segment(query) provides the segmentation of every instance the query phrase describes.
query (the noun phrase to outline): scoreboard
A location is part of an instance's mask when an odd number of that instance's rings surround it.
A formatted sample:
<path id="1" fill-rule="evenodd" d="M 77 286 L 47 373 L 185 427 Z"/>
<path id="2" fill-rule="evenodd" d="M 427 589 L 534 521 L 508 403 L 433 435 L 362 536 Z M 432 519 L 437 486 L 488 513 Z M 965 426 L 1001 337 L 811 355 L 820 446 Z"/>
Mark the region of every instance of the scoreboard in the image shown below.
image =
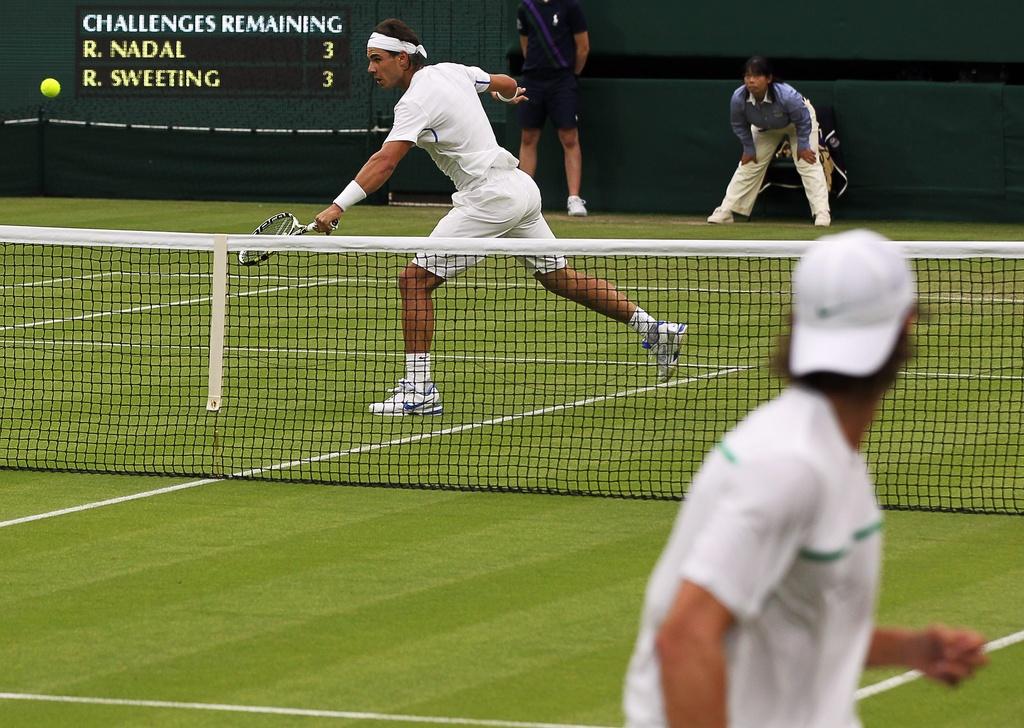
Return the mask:
<path id="1" fill-rule="evenodd" d="M 365 44 L 376 23 L 395 14 L 415 29 L 429 52 L 429 62 L 455 61 L 499 72 L 507 67 L 506 51 L 515 43 L 514 0 L 323 0 L 0 0 L 0 90 L 0 120 L 31 119 L 42 115 L 59 121 L 140 126 L 359 132 L 387 124 L 400 92 L 376 87 L 366 70 Z M 63 89 L 57 98 L 42 97 L 38 85 L 46 77 L 58 79 Z M 492 119 L 503 120 L 506 109 L 495 104 L 484 104 Z"/>
<path id="2" fill-rule="evenodd" d="M 188 96 L 193 97 L 311 97 L 342 98 L 348 96 L 351 74 L 350 11 L 343 6 L 328 12 L 321 7 L 266 7 L 181 9 L 105 6 L 81 6 L 77 8 L 74 94 L 79 98 Z"/>

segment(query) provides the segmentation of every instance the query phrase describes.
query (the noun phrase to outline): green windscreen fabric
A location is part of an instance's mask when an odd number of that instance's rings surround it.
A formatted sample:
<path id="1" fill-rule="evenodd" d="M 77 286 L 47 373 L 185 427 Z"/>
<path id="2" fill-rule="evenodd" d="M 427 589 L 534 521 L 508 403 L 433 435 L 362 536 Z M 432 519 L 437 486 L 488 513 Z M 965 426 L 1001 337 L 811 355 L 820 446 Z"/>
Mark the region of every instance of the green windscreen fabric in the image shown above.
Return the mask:
<path id="1" fill-rule="evenodd" d="M 892 82 L 792 82 L 820 108 L 828 106 L 833 110 L 850 181 L 848 192 L 832 204 L 835 217 L 1012 221 L 1024 217 L 1024 90 L 999 85 Z M 164 198 L 325 200 L 338 190 L 380 145 L 383 133 L 317 134 L 188 131 L 72 125 L 55 122 L 0 125 L 7 157 L 2 189 L 11 194 Z M 581 83 L 580 134 L 584 163 L 582 195 L 593 212 L 648 212 L 707 215 L 720 201 L 739 158 L 739 145 L 729 125 L 728 102 L 736 81 L 583 79 Z M 452 187 L 421 150 L 413 150 L 376 201 L 386 200 L 389 193 L 444 196 Z M 563 210 L 567 195 L 562 148 L 550 126 L 541 140 L 537 178 L 547 210 Z M 805 217 L 808 210 L 801 190 L 767 190 L 754 215 Z M 520 134 L 512 108 L 502 108 L 508 117 L 494 126 L 499 140 L 517 154 Z"/>
<path id="2" fill-rule="evenodd" d="M 1024 92 L 994 84 L 952 84 L 901 82 L 803 82 L 795 78 L 792 83 L 817 106 L 832 108 L 850 180 L 848 192 L 832 205 L 837 217 L 1014 220 L 1024 217 L 1021 205 L 1006 204 L 1024 194 Z M 737 81 L 584 79 L 581 83 L 580 137 L 584 162 L 582 195 L 593 210 L 708 214 L 720 201 L 739 158 L 739 145 L 729 125 L 728 101 Z M 562 151 L 554 131 L 548 128 L 542 138 L 537 176 L 547 209 L 563 209 L 566 193 Z M 806 201 L 801 190 L 772 191 L 772 214 L 806 216 Z M 518 128 L 510 112 L 506 145 L 518 149 Z"/>
<path id="3" fill-rule="evenodd" d="M 753 0 L 737 0 L 727 3 L 660 2 L 645 3 L 643 12 L 618 0 L 587 0 L 583 3 L 593 46 L 603 54 L 657 57 L 736 57 L 739 61 L 755 53 L 779 57 L 857 60 L 886 60 L 1024 62 L 1024 48 L 1018 36 L 1024 21 L 1024 4 L 993 0 L 981 0 L 967 4 L 950 0 L 895 2 L 868 0 L 856 3 L 791 3 L 782 8 L 772 8 Z M 760 33 L 744 32 L 744 26 L 759 27 Z"/>
<path id="4" fill-rule="evenodd" d="M 583 196 L 594 210 L 673 212 L 702 210 L 721 196 L 738 156 L 738 144 L 729 127 L 728 99 L 737 82 L 710 81 L 583 79 L 580 85 L 580 139 L 583 152 Z M 566 194 L 564 165 L 561 146 L 549 124 L 540 143 L 537 179 L 547 208 L 564 209 Z M 517 151 L 519 131 L 514 112 L 510 112 L 506 145 Z"/>
<path id="5" fill-rule="evenodd" d="M 64 196 L 126 197 L 137 198 L 328 201 L 364 162 L 368 154 L 365 135 L 321 135 L 222 133 L 101 128 L 51 124 L 47 128 L 46 194 Z"/>
<path id="6" fill-rule="evenodd" d="M 29 124 L 0 124 L 0 147 L 3 156 L 2 171 L 0 175 L 0 195 L 37 195 L 42 193 L 41 159 L 43 151 L 41 147 L 41 126 L 37 123 Z"/>
<path id="7" fill-rule="evenodd" d="M 851 176 L 850 200 L 859 212 L 887 213 L 898 216 L 948 213 L 982 218 L 1001 213 L 1005 200 L 1003 150 L 1002 87 L 998 85 L 839 81 L 835 85 L 835 104 L 845 157 Z"/>
<path id="8" fill-rule="evenodd" d="M 1024 88 L 1007 86 L 1002 89 L 1002 96 L 1004 111 L 1003 117 L 1005 140 L 1005 173 L 1007 201 L 1019 208 L 1024 201 Z"/>

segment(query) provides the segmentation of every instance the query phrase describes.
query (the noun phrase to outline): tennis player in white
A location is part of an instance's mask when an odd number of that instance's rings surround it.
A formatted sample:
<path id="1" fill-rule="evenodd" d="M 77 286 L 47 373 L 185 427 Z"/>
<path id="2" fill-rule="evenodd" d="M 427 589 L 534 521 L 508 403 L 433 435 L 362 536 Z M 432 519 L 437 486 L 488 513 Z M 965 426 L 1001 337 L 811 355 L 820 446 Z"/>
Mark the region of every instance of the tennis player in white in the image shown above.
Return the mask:
<path id="1" fill-rule="evenodd" d="M 696 475 L 666 547 L 648 583 L 640 631 L 625 681 L 624 704 L 628 727 L 701 726 L 744 728 L 856 728 L 855 692 L 864 665 L 903 665 L 951 685 L 960 682 L 986 661 L 982 637 L 973 631 L 936 626 L 920 630 L 875 627 L 873 621 L 880 567 L 882 518 L 860 447 L 877 408 L 908 356 L 908 338 L 915 312 L 914 280 L 897 246 L 869 231 L 853 231 L 821 239 L 809 249 L 794 271 L 792 332 L 778 364 L 792 383 L 782 394 L 755 410 L 717 445 Z"/>
<path id="2" fill-rule="evenodd" d="M 400 20 L 388 19 L 379 23 L 367 43 L 368 70 L 381 88 L 400 88 L 405 92 L 395 108 L 394 126 L 379 151 L 374 154 L 332 204 L 315 217 L 319 230 L 328 234 L 343 212 L 383 185 L 412 146 L 422 147 L 454 184 L 453 208 L 434 228 L 431 237 L 478 238 L 494 237 L 555 238 L 541 213 L 541 196 L 533 179 L 518 169 L 518 160 L 497 143 L 478 95 L 489 90 L 496 99 L 515 104 L 525 100 L 525 91 L 508 75 L 486 73 L 480 68 L 449 63 L 425 66 L 426 52 L 415 33 Z M 403 305 L 403 328 L 406 356 L 406 373 L 388 399 L 370 405 L 370 412 L 380 415 L 416 415 L 441 414 L 441 398 L 430 372 L 430 351 L 434 329 L 433 292 L 446 281 L 479 262 L 481 257 L 419 254 L 406 267 L 398 277 Z M 655 355 L 661 378 L 669 378 L 676 367 L 685 325 L 657 321 L 608 282 L 573 270 L 562 255 L 542 256 L 523 256 L 518 259 L 546 289 L 632 327 L 642 338 L 642 345 Z"/>

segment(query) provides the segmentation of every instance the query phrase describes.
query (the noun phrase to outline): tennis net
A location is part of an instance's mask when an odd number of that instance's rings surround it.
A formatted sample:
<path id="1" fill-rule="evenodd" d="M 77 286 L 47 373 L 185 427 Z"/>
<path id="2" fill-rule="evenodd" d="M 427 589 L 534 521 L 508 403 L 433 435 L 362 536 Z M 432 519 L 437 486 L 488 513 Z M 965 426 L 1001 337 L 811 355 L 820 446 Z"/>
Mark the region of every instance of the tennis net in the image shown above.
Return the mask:
<path id="1" fill-rule="evenodd" d="M 434 488 L 679 498 L 708 449 L 751 409 L 783 387 L 767 363 L 789 313 L 791 269 L 806 242 L 599 240 L 558 240 L 574 269 L 609 281 L 657 318 L 689 324 L 675 378 L 660 383 L 655 362 L 629 328 L 546 291 L 510 253 L 551 254 L 552 241 L 213 235 L 0 226 L 0 357 L 2 364 L 0 467 Z M 914 357 L 870 434 L 867 452 L 883 506 L 897 508 L 1024 514 L 1024 456 L 1019 445 L 1024 409 L 1024 245 L 1010 243 L 903 243 L 916 271 L 924 316 L 916 330 Z M 437 290 L 432 369 L 445 408 L 440 416 L 379 417 L 367 405 L 385 399 L 405 369 L 398 276 L 414 251 L 490 256 Z M 236 252 L 256 247 L 276 252 L 260 266 L 239 266 Z"/>

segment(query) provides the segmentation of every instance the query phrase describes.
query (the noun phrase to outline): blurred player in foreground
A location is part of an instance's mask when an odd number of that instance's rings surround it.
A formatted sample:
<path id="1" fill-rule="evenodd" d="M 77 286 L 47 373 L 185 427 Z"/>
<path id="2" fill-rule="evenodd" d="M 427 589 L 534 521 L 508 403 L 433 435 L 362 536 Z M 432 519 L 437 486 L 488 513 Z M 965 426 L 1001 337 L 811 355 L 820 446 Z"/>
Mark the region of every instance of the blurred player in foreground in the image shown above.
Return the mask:
<path id="1" fill-rule="evenodd" d="M 400 20 L 390 19 L 379 23 L 367 43 L 368 70 L 382 89 L 400 88 L 405 92 L 395 108 L 393 127 L 383 144 L 330 206 L 316 216 L 318 230 L 327 233 L 344 211 L 381 187 L 413 145 L 422 147 L 454 184 L 453 209 L 437 224 L 430 237 L 467 238 L 555 238 L 542 215 L 540 193 L 532 178 L 517 168 L 517 158 L 499 146 L 477 94 L 489 91 L 500 101 L 516 104 L 525 99 L 524 90 L 508 75 L 488 74 L 479 68 L 450 63 L 425 66 L 426 52 L 415 33 Z M 441 397 L 430 372 L 430 351 L 434 330 L 433 291 L 448 280 L 481 261 L 483 256 L 418 254 L 399 275 L 407 372 L 387 399 L 370 405 L 370 412 L 380 415 L 429 415 L 442 413 Z M 656 359 L 661 377 L 670 377 L 677 363 L 685 325 L 657 321 L 608 282 L 571 269 L 563 255 L 554 255 L 522 256 L 518 259 L 546 289 L 633 328 Z"/>
<path id="2" fill-rule="evenodd" d="M 873 626 L 880 566 L 882 517 L 860 448 L 877 409 L 909 355 L 909 336 L 915 314 L 915 285 L 911 271 L 895 244 L 861 229 L 822 239 L 811 247 L 794 270 L 792 332 L 782 348 L 779 365 L 791 384 L 781 395 L 756 409 L 714 448 L 695 477 L 667 545 L 648 583 L 640 631 L 626 678 L 624 704 L 628 726 L 757 726 L 761 728 L 856 728 L 855 693 L 864 666 L 898 665 L 916 669 L 933 679 L 955 686 L 986 662 L 983 637 L 972 631 L 937 626 L 916 630 Z"/>

